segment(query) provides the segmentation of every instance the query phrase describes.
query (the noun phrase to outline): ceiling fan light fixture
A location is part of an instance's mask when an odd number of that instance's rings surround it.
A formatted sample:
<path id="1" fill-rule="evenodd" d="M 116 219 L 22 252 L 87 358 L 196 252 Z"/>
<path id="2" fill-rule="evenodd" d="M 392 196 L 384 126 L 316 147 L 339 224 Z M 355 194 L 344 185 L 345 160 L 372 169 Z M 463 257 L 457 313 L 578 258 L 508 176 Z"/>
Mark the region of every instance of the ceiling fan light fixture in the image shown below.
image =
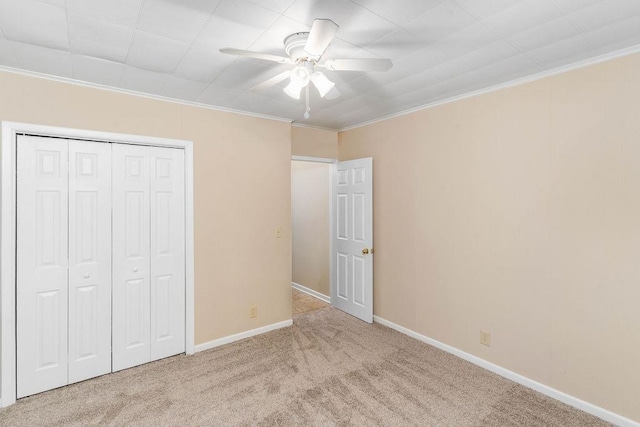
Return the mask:
<path id="1" fill-rule="evenodd" d="M 283 90 L 290 97 L 297 100 L 301 100 L 301 91 L 305 88 L 307 107 L 305 118 L 309 116 L 309 101 L 310 81 L 318 91 L 321 97 L 326 100 L 331 100 L 339 97 L 340 93 L 333 82 L 322 72 L 317 72 L 315 68 L 322 68 L 332 71 L 357 71 L 361 72 L 388 71 L 393 65 L 390 59 L 380 58 L 348 58 L 328 59 L 323 57 L 335 36 L 339 26 L 330 19 L 316 18 L 313 22 L 310 31 L 293 33 L 284 39 L 284 49 L 288 57 L 240 49 L 226 48 L 220 49 L 221 53 L 253 58 L 283 64 L 290 64 L 292 69 L 284 70 L 251 88 L 252 92 L 268 89 L 288 79 L 288 84 Z"/>
<path id="2" fill-rule="evenodd" d="M 287 95 L 294 99 L 298 100 L 300 99 L 300 95 L 301 89 L 305 86 L 302 86 L 297 82 L 292 79 L 291 80 L 290 82 L 283 90 Z"/>
<path id="3" fill-rule="evenodd" d="M 292 69 L 290 76 L 291 81 L 294 82 L 304 88 L 309 82 L 312 71 L 312 65 L 308 62 L 301 62 Z"/>
<path id="4" fill-rule="evenodd" d="M 311 74 L 310 79 L 319 92 L 320 95 L 323 99 L 327 93 L 335 86 L 335 83 L 328 79 L 324 73 L 316 71 Z"/>

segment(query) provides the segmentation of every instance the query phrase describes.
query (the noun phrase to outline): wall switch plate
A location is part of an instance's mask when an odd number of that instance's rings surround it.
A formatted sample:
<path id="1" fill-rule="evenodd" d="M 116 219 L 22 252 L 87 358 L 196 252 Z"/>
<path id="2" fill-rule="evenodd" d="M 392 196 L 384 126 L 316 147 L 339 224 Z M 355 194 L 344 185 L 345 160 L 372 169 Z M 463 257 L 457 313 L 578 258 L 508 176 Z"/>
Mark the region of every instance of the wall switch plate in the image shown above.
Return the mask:
<path id="1" fill-rule="evenodd" d="M 251 306 L 249 312 L 249 317 L 252 318 L 256 318 L 257 316 L 257 306 Z"/>
<path id="2" fill-rule="evenodd" d="M 275 238 L 282 238 L 282 227 L 277 227 L 275 233 Z"/>
<path id="3" fill-rule="evenodd" d="M 481 329 L 480 334 L 480 342 L 481 344 L 489 347 L 490 346 L 491 336 L 490 332 L 482 331 Z"/>

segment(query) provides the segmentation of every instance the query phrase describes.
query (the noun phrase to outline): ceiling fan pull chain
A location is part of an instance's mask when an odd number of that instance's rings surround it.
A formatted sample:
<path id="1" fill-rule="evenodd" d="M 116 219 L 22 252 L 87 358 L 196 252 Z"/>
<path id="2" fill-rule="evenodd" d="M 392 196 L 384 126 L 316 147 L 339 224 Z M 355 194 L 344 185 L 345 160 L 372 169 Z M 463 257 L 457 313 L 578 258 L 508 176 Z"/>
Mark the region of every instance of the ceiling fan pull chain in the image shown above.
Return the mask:
<path id="1" fill-rule="evenodd" d="M 304 114 L 304 118 L 309 120 L 310 114 L 309 95 L 309 85 L 307 85 L 305 89 L 306 89 L 306 109 Z"/>

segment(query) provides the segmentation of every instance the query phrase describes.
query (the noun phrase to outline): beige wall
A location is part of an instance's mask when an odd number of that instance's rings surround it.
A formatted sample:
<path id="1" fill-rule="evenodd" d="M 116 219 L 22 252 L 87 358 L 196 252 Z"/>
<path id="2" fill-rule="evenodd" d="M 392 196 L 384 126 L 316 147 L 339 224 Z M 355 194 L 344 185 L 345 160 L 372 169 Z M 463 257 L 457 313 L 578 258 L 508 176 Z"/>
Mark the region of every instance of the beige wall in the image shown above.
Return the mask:
<path id="1" fill-rule="evenodd" d="M 374 314 L 621 415 L 640 421 L 640 267 L 640 55 L 635 55 L 512 88 L 432 108 L 339 134 L 339 159 L 374 156 L 374 235 L 376 254 L 374 273 Z M 492 332 L 491 348 L 479 344 L 480 329 Z"/>
<path id="2" fill-rule="evenodd" d="M 330 266 L 329 249 L 330 203 L 330 180 L 331 164 L 299 161 L 291 161 L 292 197 L 292 245 L 293 249 L 292 270 L 292 281 L 327 296 L 330 296 Z"/>
<path id="3" fill-rule="evenodd" d="M 312 128 L 293 126 L 291 128 L 291 147 L 292 155 L 337 159 L 338 155 L 338 133 L 334 131 Z"/>
<path id="4" fill-rule="evenodd" d="M 195 252 L 195 340 L 197 344 L 291 318 L 291 222 L 290 185 L 291 131 L 288 123 L 205 109 L 0 72 L 0 120 L 15 121 L 74 128 L 192 140 L 194 153 Z M 249 306 L 258 304 L 258 318 L 249 320 Z M 277 228 L 282 228 L 282 238 L 275 238 Z"/>

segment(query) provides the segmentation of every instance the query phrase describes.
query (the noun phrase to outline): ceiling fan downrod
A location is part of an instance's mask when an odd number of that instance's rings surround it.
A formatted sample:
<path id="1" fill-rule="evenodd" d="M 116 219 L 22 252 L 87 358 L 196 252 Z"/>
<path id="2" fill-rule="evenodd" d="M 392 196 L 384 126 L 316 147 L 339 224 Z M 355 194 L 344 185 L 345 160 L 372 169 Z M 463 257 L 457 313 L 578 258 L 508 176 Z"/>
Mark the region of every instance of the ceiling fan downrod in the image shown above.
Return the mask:
<path id="1" fill-rule="evenodd" d="M 307 85 L 306 88 L 306 109 L 304 114 L 304 118 L 307 119 L 309 119 L 310 115 L 310 107 L 309 102 L 310 104 L 309 95 L 309 85 Z"/>

